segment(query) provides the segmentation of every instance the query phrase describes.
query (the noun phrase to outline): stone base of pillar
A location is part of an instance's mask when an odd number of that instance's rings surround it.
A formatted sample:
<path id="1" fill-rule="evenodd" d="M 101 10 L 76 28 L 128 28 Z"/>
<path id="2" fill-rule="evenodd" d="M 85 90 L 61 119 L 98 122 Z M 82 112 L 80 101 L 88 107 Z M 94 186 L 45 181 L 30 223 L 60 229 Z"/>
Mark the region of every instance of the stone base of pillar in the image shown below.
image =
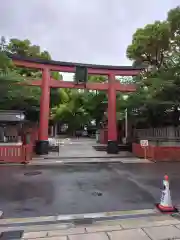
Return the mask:
<path id="1" fill-rule="evenodd" d="M 36 145 L 35 150 L 37 155 L 44 155 L 48 154 L 49 146 L 49 142 L 47 141 L 38 140 L 37 142 L 36 140 Z"/>
<path id="2" fill-rule="evenodd" d="M 118 142 L 116 141 L 108 140 L 107 149 L 107 153 L 110 154 L 118 154 L 119 150 L 118 146 Z"/>

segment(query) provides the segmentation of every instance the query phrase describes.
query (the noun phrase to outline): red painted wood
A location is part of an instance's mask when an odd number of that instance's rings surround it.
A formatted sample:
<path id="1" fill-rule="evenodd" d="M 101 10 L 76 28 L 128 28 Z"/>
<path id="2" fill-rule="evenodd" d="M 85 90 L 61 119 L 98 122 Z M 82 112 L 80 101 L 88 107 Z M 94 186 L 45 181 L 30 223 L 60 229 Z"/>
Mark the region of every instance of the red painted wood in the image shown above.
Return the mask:
<path id="1" fill-rule="evenodd" d="M 73 82 L 63 81 L 59 81 L 52 79 L 50 81 L 50 86 L 56 88 L 70 88 L 83 89 L 85 88 L 89 90 L 108 90 L 109 84 L 110 83 L 87 83 L 86 86 L 83 84 L 78 84 L 78 85 Z M 116 82 L 115 81 L 114 86 L 117 91 L 126 92 L 132 92 L 136 91 L 136 85 L 134 84 L 122 84 L 118 82 Z"/>
<path id="2" fill-rule="evenodd" d="M 42 141 L 47 141 L 48 139 L 48 129 L 49 119 L 49 115 L 50 107 L 49 109 L 50 101 L 50 89 L 49 85 L 50 77 L 50 73 L 48 68 L 44 68 L 42 74 L 42 83 L 41 90 L 42 88 L 40 103 L 40 119 L 39 136 L 39 140 Z"/>
<path id="3" fill-rule="evenodd" d="M 19 60 L 13 60 L 14 64 L 17 66 L 30 68 L 39 69 L 43 69 L 47 67 L 51 70 L 55 71 L 64 72 L 68 72 L 70 73 L 75 72 L 75 67 L 70 66 L 66 66 L 50 65 L 49 64 L 47 65 L 39 63 L 25 61 Z M 102 68 L 97 69 L 92 68 L 88 68 L 88 74 L 101 75 L 108 75 L 112 73 L 117 76 L 135 76 L 139 74 L 140 70 L 132 69 L 133 70 L 124 69 L 120 70 L 120 69 L 115 70 Z"/>
<path id="4" fill-rule="evenodd" d="M 108 129 L 106 128 L 102 129 L 100 129 L 100 143 L 103 144 L 107 144 L 108 142 Z"/>
<path id="5" fill-rule="evenodd" d="M 107 90 L 108 88 L 108 83 L 86 83 L 86 85 L 84 84 L 78 84 L 78 85 L 73 82 L 67 81 L 59 81 L 52 79 L 51 78 L 50 85 L 51 87 L 58 88 L 71 88 L 80 89 L 97 90 Z"/>
<path id="6" fill-rule="evenodd" d="M 24 149 L 25 153 L 25 162 L 27 163 L 31 161 L 33 157 L 34 153 L 33 149 L 34 151 L 33 147 L 35 146 L 31 143 L 32 144 L 28 144 L 24 146 L 23 146 L 25 150 Z"/>
<path id="7" fill-rule="evenodd" d="M 86 86 L 86 88 L 84 84 L 78 84 L 78 85 L 73 82 L 67 81 L 61 81 L 63 80 L 58 81 L 53 79 L 50 79 L 49 86 L 55 88 L 68 88 L 81 89 L 85 89 L 85 88 L 89 90 L 107 90 L 108 88 L 108 83 L 87 83 Z M 121 84 L 120 82 L 116 82 L 114 83 L 116 91 L 127 92 L 135 92 L 136 90 L 136 85 L 134 84 Z M 40 86 L 41 88 L 42 80 L 28 80 L 23 83 L 20 83 L 24 85 L 35 86 Z"/>
<path id="8" fill-rule="evenodd" d="M 180 147 L 176 146 L 151 146 L 151 145 L 147 147 L 147 158 L 154 161 L 180 161 Z M 138 157 L 143 158 L 144 156 L 144 149 L 139 145 L 141 144 L 133 143 L 132 150 L 133 148 L 133 154 Z"/>
<path id="9" fill-rule="evenodd" d="M 29 162 L 32 158 L 32 146 L 30 145 L 26 145 L 14 146 L 8 145 L 10 146 L 0 146 L 0 162 L 13 163 L 22 163 Z"/>
<path id="10" fill-rule="evenodd" d="M 115 141 L 117 141 L 117 131 L 116 114 L 116 96 L 115 81 L 115 76 L 114 74 L 110 74 L 109 76 L 109 80 L 108 97 L 108 140 Z"/>
<path id="11" fill-rule="evenodd" d="M 26 80 L 23 82 L 18 83 L 18 84 L 22 85 L 26 85 L 29 86 L 27 85 L 32 86 L 37 86 L 41 87 L 42 83 L 42 80 L 40 79 L 38 80 Z"/>

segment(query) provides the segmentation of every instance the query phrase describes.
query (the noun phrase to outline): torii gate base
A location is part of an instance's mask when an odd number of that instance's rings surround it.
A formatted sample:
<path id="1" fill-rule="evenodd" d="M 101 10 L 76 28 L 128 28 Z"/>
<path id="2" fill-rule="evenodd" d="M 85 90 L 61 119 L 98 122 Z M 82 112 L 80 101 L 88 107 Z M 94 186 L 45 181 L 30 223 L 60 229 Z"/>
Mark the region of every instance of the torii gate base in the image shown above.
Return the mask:
<path id="1" fill-rule="evenodd" d="M 95 65 L 61 62 L 50 60 L 37 59 L 27 58 L 15 55 L 12 55 L 11 57 L 16 66 L 38 69 L 42 71 L 42 80 L 26 81 L 25 85 L 37 86 L 41 87 L 42 90 L 40 102 L 40 110 L 39 133 L 39 138 L 37 142 L 36 149 L 36 153 L 40 155 L 44 154 L 48 154 L 48 132 L 49 114 L 50 110 L 49 106 L 50 98 L 50 88 L 70 88 L 83 89 L 85 88 L 89 90 L 108 91 L 108 139 L 107 152 L 113 154 L 117 154 L 118 152 L 117 134 L 116 115 L 116 91 L 127 92 L 132 92 L 136 91 L 136 86 L 133 84 L 122 84 L 118 81 L 116 81 L 115 76 L 136 76 L 143 69 L 141 68 L 110 66 Z M 104 75 L 108 76 L 108 83 L 86 83 L 86 87 L 84 84 L 75 84 L 74 82 L 70 82 L 58 81 L 51 78 L 51 71 L 66 72 L 75 72 L 75 66 L 86 66 L 88 70 L 88 74 L 97 75 Z"/>
<path id="2" fill-rule="evenodd" d="M 48 150 L 49 146 L 49 142 L 44 140 L 37 140 L 36 143 L 35 151 L 37 155 L 46 155 L 50 152 Z"/>
<path id="3" fill-rule="evenodd" d="M 119 151 L 118 143 L 119 142 L 115 141 L 108 140 L 107 149 L 107 153 L 110 154 L 117 154 Z"/>

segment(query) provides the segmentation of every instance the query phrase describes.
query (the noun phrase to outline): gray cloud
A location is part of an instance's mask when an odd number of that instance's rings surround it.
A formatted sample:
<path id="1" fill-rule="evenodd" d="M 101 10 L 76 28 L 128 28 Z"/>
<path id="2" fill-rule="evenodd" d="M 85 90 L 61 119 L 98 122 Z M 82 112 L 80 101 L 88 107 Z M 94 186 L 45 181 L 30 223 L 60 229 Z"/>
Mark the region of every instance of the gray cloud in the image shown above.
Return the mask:
<path id="1" fill-rule="evenodd" d="M 86 62 L 93 63 L 119 65 L 129 64 L 125 54 L 127 46 L 131 41 L 132 35 L 138 27 L 141 27 L 158 19 L 162 20 L 166 18 L 166 14 L 169 9 L 177 6 L 180 0 L 152 0 L 151 2 L 143 0 L 137 0 L 135 1 L 129 0 L 45 0 L 7 0 L 0 4 L 0 26 L 1 34 L 8 38 L 15 37 L 22 39 L 26 38 L 30 39 L 32 43 L 40 45 L 44 49 L 48 50 L 54 59 L 64 61 Z"/>

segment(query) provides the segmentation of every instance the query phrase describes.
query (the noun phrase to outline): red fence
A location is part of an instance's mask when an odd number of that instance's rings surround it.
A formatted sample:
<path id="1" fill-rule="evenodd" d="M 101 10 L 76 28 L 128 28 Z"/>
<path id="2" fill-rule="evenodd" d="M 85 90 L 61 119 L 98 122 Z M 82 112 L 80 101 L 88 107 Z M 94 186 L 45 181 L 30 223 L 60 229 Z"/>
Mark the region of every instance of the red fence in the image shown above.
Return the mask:
<path id="1" fill-rule="evenodd" d="M 153 146 L 151 145 L 146 148 L 146 155 L 147 159 L 157 161 L 180 161 L 180 147 L 176 147 L 158 146 Z M 140 144 L 134 143 L 133 142 L 132 148 L 133 154 L 138 157 L 143 158 L 144 156 L 144 148 L 142 148 Z"/>
<path id="2" fill-rule="evenodd" d="M 100 143 L 103 144 L 107 144 L 108 142 L 108 131 L 105 127 L 105 129 L 100 129 Z"/>
<path id="3" fill-rule="evenodd" d="M 0 162 L 9 163 L 25 163 L 29 162 L 32 158 L 32 145 L 17 145 L 15 146 L 10 145 L 6 146 L 0 146 Z"/>

